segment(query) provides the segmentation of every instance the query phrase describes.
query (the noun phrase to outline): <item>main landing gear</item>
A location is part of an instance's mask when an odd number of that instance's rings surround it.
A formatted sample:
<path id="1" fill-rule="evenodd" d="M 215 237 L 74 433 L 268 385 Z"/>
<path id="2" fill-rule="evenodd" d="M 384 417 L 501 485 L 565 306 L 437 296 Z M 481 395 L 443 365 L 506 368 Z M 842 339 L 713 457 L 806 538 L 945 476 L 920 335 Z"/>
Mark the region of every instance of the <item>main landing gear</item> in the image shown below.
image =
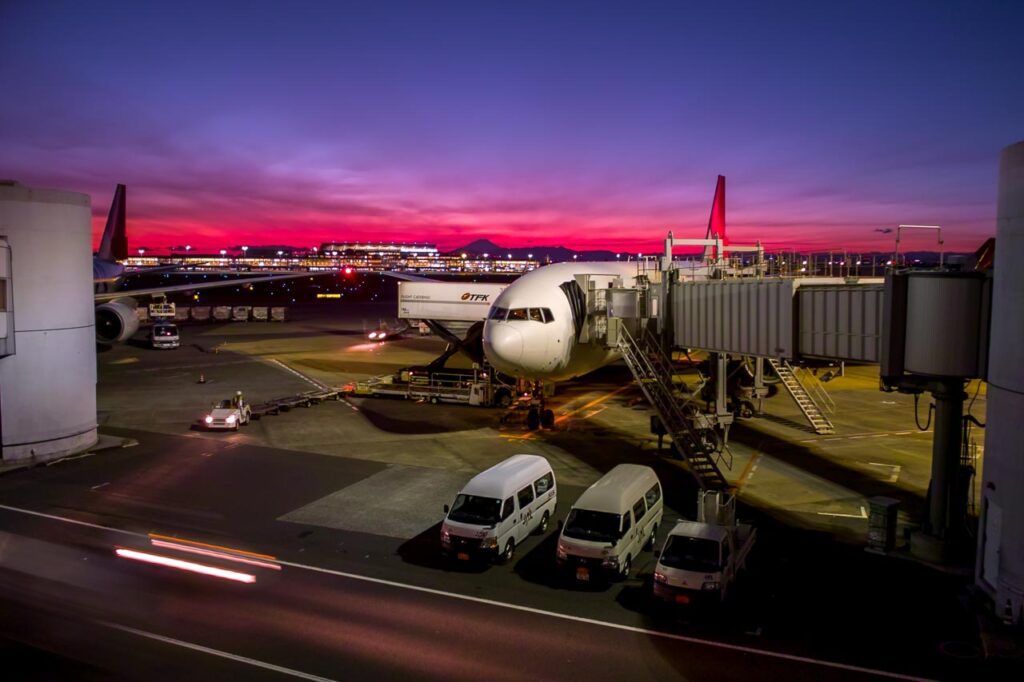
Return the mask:
<path id="1" fill-rule="evenodd" d="M 537 407 L 531 406 L 528 411 L 527 416 L 527 426 L 529 430 L 536 430 L 541 427 L 546 428 L 551 428 L 554 424 L 554 415 L 552 410 L 541 407 Z"/>

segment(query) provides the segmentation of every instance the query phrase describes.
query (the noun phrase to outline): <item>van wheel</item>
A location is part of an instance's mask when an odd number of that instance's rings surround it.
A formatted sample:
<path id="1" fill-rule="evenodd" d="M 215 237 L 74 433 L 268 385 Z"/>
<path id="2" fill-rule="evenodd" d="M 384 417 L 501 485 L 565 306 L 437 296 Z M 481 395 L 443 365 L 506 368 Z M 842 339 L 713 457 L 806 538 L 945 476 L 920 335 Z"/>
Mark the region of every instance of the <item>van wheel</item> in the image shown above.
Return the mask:
<path id="1" fill-rule="evenodd" d="M 506 544 L 505 548 L 500 558 L 502 564 L 507 563 L 513 559 L 515 550 L 515 544 L 514 540 L 510 539 Z"/>
<path id="2" fill-rule="evenodd" d="M 537 528 L 537 534 L 540 535 L 544 534 L 547 531 L 549 523 L 549 512 L 545 511 Z"/>
<path id="3" fill-rule="evenodd" d="M 507 390 L 503 389 L 497 392 L 496 399 L 496 405 L 501 408 L 507 408 L 511 405 L 512 401 L 512 394 Z"/>
<path id="4" fill-rule="evenodd" d="M 533 431 L 538 429 L 540 425 L 540 416 L 539 411 L 535 408 L 530 408 L 527 414 L 527 426 L 529 430 Z"/>
<path id="5" fill-rule="evenodd" d="M 439 401 L 437 397 L 435 396 L 431 396 L 429 400 L 430 403 L 433 404 L 437 404 Z"/>
<path id="6" fill-rule="evenodd" d="M 624 580 L 629 578 L 631 570 L 631 558 L 627 555 L 622 565 L 620 573 L 620 578 Z"/>
<path id="7" fill-rule="evenodd" d="M 555 418 L 552 410 L 546 408 L 541 414 L 540 420 L 541 424 L 544 428 L 552 428 L 554 424 Z"/>
<path id="8" fill-rule="evenodd" d="M 656 542 L 658 526 L 655 524 L 652 529 L 651 534 L 648 541 L 648 549 L 654 551 Z"/>

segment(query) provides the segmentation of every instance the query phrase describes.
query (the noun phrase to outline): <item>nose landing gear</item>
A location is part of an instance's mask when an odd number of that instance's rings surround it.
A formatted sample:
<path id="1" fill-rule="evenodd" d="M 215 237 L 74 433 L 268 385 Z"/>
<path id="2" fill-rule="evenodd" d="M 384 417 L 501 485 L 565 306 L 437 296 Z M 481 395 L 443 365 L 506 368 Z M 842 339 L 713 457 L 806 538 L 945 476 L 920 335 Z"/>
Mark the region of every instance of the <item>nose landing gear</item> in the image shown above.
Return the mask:
<path id="1" fill-rule="evenodd" d="M 517 412 L 521 415 L 524 409 L 526 413 L 525 423 L 528 430 L 533 431 L 543 428 L 548 429 L 554 427 L 555 419 L 553 411 L 546 407 L 546 401 L 543 389 L 540 382 L 535 382 L 526 390 L 521 390 L 519 399 L 511 405 L 506 413 L 501 419 L 501 423 L 508 423 Z"/>

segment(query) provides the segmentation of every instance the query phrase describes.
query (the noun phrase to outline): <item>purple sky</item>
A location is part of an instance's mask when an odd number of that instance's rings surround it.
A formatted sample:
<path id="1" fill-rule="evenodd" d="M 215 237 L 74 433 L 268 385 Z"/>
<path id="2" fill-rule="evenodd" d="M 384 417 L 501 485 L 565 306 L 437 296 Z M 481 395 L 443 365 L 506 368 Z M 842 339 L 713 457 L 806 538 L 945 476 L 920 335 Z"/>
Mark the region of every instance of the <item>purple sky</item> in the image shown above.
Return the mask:
<path id="1" fill-rule="evenodd" d="M 186 243 L 209 250 L 243 243 L 312 245 L 329 240 L 430 240 L 450 249 L 484 236 L 502 245 L 562 244 L 574 248 L 656 251 L 668 228 L 678 236 L 703 236 L 717 173 L 728 176 L 728 236 L 737 242 L 761 239 L 771 246 L 891 250 L 894 236 L 875 231 L 902 223 L 940 223 L 949 249 L 972 249 L 994 232 L 998 151 L 1024 137 L 1024 2 L 527 2 L 67 2 L 4 0 L 0 7 L 0 177 L 92 194 L 98 234 L 116 183 L 128 184 L 129 244 L 159 248 Z M 931 248 L 932 234 L 908 239 L 907 248 Z"/>

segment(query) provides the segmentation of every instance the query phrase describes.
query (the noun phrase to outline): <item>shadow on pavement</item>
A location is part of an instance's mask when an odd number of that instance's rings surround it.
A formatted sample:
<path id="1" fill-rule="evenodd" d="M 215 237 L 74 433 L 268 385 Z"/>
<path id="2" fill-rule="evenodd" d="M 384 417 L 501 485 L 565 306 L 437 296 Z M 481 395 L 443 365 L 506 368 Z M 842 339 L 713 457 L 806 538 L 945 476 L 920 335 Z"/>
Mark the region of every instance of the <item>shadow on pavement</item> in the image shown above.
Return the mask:
<path id="1" fill-rule="evenodd" d="M 484 560 L 470 561 L 459 561 L 453 558 L 446 557 L 442 554 L 440 540 L 440 530 L 442 523 L 438 522 L 431 527 L 400 545 L 397 551 L 404 563 L 440 571 L 467 573 L 483 573 L 491 566 L 490 562 Z"/>

